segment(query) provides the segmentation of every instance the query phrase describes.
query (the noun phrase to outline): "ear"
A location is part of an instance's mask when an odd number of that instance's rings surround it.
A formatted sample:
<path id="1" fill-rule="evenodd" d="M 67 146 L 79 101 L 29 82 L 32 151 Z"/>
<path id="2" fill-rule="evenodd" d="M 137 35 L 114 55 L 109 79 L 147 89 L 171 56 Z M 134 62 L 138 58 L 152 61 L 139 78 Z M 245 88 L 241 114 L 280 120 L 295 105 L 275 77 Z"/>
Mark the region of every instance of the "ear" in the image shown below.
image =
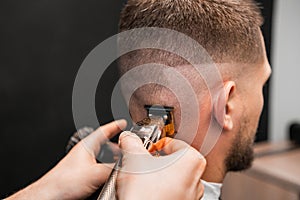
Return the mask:
<path id="1" fill-rule="evenodd" d="M 236 85 L 234 81 L 228 81 L 223 84 L 223 87 L 216 96 L 213 107 L 213 113 L 216 120 L 221 127 L 225 130 L 232 130 L 233 126 L 232 112 L 234 107 L 234 106 L 231 100 L 233 95 L 235 91 Z"/>

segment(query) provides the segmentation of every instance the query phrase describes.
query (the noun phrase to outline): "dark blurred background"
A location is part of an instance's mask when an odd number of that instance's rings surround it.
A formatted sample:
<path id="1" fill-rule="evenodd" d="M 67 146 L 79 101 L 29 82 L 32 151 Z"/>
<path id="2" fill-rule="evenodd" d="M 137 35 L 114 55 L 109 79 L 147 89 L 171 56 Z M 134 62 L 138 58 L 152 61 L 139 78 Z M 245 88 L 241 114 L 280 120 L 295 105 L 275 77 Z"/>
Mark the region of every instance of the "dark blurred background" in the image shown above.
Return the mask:
<path id="1" fill-rule="evenodd" d="M 0 197 L 4 197 L 20 189 L 38 178 L 54 166 L 65 154 L 64 150 L 70 136 L 75 130 L 72 114 L 72 90 L 77 71 L 84 59 L 91 50 L 105 39 L 117 33 L 118 20 L 120 11 L 125 1 L 116 0 L 2 0 L 0 4 L 0 109 L 0 138 L 0 153 L 1 157 L 0 178 Z M 110 98 L 112 89 L 117 79 L 116 65 L 114 62 L 108 69 L 100 82 L 101 90 L 96 93 L 96 106 L 100 124 L 113 120 L 110 109 Z M 270 56 L 272 14 L 273 0 L 260 0 L 265 21 L 263 29 L 265 37 L 268 54 Z M 268 140 L 268 85 L 265 90 L 266 105 L 261 120 L 257 141 Z"/>

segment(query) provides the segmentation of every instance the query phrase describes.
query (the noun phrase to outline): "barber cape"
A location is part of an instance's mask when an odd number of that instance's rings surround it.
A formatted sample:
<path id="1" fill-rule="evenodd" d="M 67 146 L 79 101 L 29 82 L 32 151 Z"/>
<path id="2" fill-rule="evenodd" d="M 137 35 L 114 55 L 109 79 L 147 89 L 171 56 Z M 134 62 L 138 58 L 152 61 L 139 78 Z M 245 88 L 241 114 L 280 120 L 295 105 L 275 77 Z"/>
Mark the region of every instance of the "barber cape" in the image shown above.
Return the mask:
<path id="1" fill-rule="evenodd" d="M 203 180 L 201 180 L 201 181 L 204 186 L 204 193 L 202 198 L 200 199 L 203 200 L 219 200 L 220 198 L 222 184 L 220 183 L 207 182 Z"/>

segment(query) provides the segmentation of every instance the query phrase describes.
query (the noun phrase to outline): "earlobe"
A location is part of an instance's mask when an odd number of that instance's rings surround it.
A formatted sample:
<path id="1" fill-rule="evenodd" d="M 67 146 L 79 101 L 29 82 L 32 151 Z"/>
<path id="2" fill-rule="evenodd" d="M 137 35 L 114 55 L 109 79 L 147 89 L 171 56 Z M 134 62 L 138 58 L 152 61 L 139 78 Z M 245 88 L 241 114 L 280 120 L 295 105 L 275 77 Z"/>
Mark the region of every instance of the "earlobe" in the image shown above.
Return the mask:
<path id="1" fill-rule="evenodd" d="M 223 128 L 225 129 L 223 130 L 232 130 L 233 128 L 233 121 L 231 116 L 227 115 L 225 115 L 224 124 Z"/>
<path id="2" fill-rule="evenodd" d="M 231 130 L 233 127 L 233 122 L 232 115 L 233 107 L 234 107 L 231 101 L 232 96 L 234 92 L 236 86 L 234 81 L 228 81 L 224 83 L 224 86 L 219 92 L 216 96 L 216 98 L 214 102 L 213 111 L 214 117 L 219 125 L 224 129 L 227 130 Z"/>

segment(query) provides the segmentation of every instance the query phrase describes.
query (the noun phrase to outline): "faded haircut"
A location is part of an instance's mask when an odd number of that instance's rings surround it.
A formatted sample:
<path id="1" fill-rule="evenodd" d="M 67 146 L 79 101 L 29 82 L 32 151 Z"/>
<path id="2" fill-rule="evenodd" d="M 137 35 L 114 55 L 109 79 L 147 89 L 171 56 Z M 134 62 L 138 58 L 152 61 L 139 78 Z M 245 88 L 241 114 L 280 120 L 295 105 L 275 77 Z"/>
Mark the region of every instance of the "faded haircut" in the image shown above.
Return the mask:
<path id="1" fill-rule="evenodd" d="M 263 21 L 258 5 L 252 0 L 129 0 L 121 12 L 119 27 L 120 32 L 136 28 L 151 27 L 168 28 L 185 34 L 198 42 L 208 53 L 215 63 L 259 63 L 263 61 L 263 45 L 261 39 L 260 27 Z M 120 69 L 122 73 L 135 66 L 147 63 L 159 63 L 170 66 L 187 65 L 187 61 L 180 57 L 165 51 L 150 49 L 145 49 L 132 52 L 122 56 L 119 61 Z"/>

